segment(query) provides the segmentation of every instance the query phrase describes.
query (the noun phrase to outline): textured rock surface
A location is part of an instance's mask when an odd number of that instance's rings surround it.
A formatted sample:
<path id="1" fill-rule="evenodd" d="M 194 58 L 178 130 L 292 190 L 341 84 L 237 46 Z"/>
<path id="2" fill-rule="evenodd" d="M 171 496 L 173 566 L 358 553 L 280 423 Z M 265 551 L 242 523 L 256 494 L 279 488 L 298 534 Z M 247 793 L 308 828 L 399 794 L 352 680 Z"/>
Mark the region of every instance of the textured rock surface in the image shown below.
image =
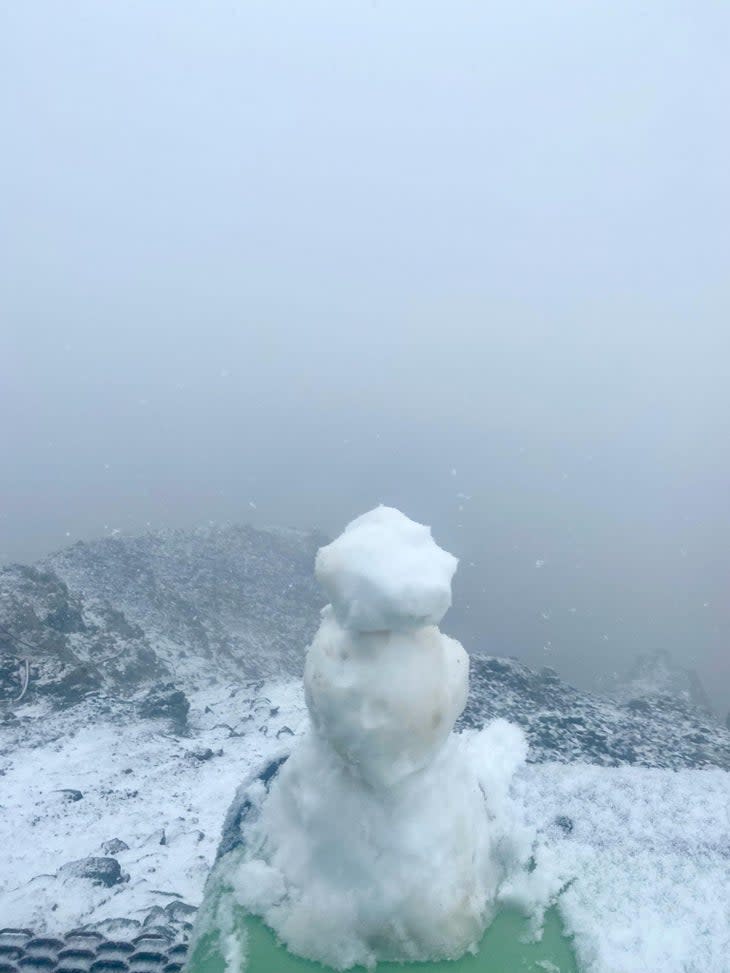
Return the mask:
<path id="1" fill-rule="evenodd" d="M 76 544 L 49 557 L 39 566 L 10 565 L 0 570 L 0 718 L 9 719 L 8 711 L 23 689 L 26 659 L 29 677 L 25 700 L 47 698 L 60 708 L 78 703 L 89 694 L 104 692 L 127 698 L 141 691 L 172 689 L 185 693 L 198 686 L 234 678 L 256 678 L 269 675 L 301 675 L 305 649 L 316 629 L 323 600 L 311 573 L 314 554 L 324 538 L 312 532 L 225 527 L 155 533 L 133 538 L 114 538 Z M 168 716 L 184 724 L 184 698 L 179 697 Z"/>
<path id="2" fill-rule="evenodd" d="M 682 695 L 657 694 L 620 700 L 579 691 L 564 683 L 552 669 L 535 670 L 515 660 L 472 656 L 470 678 L 471 690 L 467 706 L 459 722 L 459 726 L 480 726 L 490 719 L 500 716 L 518 724 L 526 731 L 530 748 L 528 760 L 532 762 L 555 760 L 567 763 L 580 761 L 606 766 L 635 765 L 670 769 L 714 767 L 730 770 L 730 732 L 707 711 L 696 706 Z"/>
<path id="3" fill-rule="evenodd" d="M 172 673 L 173 681 L 184 689 L 190 684 L 229 676 L 301 675 L 305 649 L 316 629 L 323 600 L 313 577 L 312 566 L 316 550 L 327 539 L 315 532 L 277 529 L 263 530 L 242 526 L 160 531 L 138 537 L 116 537 L 88 543 L 78 543 L 50 557 L 46 562 L 71 589 L 114 605 L 133 625 L 138 626 Z"/>

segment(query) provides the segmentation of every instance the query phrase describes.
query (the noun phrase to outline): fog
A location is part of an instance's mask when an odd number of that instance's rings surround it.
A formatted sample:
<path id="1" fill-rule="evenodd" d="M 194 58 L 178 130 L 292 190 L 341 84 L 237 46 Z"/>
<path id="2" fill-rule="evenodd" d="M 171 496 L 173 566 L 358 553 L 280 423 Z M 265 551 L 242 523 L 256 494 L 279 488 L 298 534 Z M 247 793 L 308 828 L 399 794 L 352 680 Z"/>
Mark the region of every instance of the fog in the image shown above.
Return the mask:
<path id="1" fill-rule="evenodd" d="M 438 541 L 460 557 L 455 607 L 444 623 L 466 646 L 553 666 L 584 686 L 626 667 L 638 652 L 667 648 L 681 664 L 697 667 L 720 713 L 730 708 L 728 577 L 730 148 L 730 8 L 715 2 L 635 4 L 425 2 L 421 0 L 66 3 L 5 0 L 0 13 L 2 232 L 0 242 L 0 560 L 31 560 L 77 539 L 213 521 L 312 526 L 338 532 L 347 519 L 382 501 L 432 525 Z"/>

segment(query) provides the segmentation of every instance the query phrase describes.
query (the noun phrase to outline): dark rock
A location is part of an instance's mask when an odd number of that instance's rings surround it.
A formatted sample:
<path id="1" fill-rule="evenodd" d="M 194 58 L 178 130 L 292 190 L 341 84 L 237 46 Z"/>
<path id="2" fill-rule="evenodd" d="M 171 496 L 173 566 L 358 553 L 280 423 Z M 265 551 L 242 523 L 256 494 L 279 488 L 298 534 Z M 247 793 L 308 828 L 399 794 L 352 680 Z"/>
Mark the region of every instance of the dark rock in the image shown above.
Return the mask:
<path id="1" fill-rule="evenodd" d="M 90 857 L 85 859 L 70 862 L 62 866 L 59 870 L 59 876 L 65 878 L 76 878 L 87 879 L 95 885 L 110 887 L 125 881 L 128 877 L 122 872 L 119 862 L 111 857 Z"/>
<path id="2" fill-rule="evenodd" d="M 276 734 L 277 739 L 283 736 L 293 736 L 294 734 L 292 730 L 287 726 L 285 725 L 278 730 Z"/>

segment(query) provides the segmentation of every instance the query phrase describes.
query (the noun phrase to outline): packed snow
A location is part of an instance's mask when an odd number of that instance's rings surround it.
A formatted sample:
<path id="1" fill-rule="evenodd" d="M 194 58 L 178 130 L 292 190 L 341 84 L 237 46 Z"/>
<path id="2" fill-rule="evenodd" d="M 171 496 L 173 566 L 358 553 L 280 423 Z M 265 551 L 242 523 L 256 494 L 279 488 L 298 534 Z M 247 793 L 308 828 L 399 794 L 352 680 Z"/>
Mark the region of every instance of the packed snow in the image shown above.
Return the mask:
<path id="1" fill-rule="evenodd" d="M 374 786 L 389 786 L 426 766 L 446 740 L 465 705 L 468 692 L 468 657 L 460 644 L 441 633 L 434 625 L 406 632 L 374 632 L 356 633 L 342 628 L 331 611 L 325 609 L 321 626 L 308 652 L 305 668 L 305 689 L 308 708 L 316 730 L 357 774 Z"/>
<path id="2" fill-rule="evenodd" d="M 396 509 L 382 505 L 350 522 L 337 539 L 318 551 L 315 567 L 316 575 L 323 588 L 341 625 L 358 632 L 389 631 L 405 631 L 427 625 L 438 625 L 451 604 L 451 582 L 457 566 L 457 559 L 434 543 L 429 527 L 412 521 Z"/>

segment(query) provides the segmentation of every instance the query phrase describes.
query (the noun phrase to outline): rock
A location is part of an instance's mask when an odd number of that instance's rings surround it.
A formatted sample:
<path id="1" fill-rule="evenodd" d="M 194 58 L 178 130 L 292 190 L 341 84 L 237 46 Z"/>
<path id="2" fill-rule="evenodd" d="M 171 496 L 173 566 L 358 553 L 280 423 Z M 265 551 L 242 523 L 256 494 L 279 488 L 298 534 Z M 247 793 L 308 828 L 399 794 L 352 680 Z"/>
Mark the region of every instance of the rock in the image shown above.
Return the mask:
<path id="1" fill-rule="evenodd" d="M 111 887 L 128 880 L 128 876 L 122 872 L 119 862 L 111 857 L 91 857 L 73 861 L 62 866 L 59 870 L 59 877 L 66 878 L 76 878 L 87 879 L 93 884 L 107 887 Z"/>
<path id="2" fill-rule="evenodd" d="M 293 736 L 294 732 L 287 726 L 285 725 L 278 730 L 276 734 L 277 739 L 283 736 Z"/>
<path id="3" fill-rule="evenodd" d="M 129 849 L 129 846 L 122 840 L 118 838 L 113 838 L 113 839 L 103 842 L 101 846 L 106 855 L 112 856 Z"/>
<path id="4" fill-rule="evenodd" d="M 515 659 L 472 655 L 470 661 L 470 694 L 467 706 L 457 726 L 481 728 L 495 718 L 503 718 L 522 727 L 526 732 L 530 746 L 528 762 L 558 761 L 571 763 L 578 761 L 605 766 L 633 765 L 671 769 L 713 767 L 730 770 L 730 734 L 720 721 L 681 695 L 626 696 L 625 700 L 577 690 L 559 679 L 548 678 Z"/>
<path id="5" fill-rule="evenodd" d="M 190 704 L 185 693 L 178 689 L 171 683 L 167 683 L 152 688 L 147 694 L 139 705 L 139 715 L 145 718 L 162 718 L 171 720 L 178 729 L 184 728 L 187 724 L 187 719 L 190 708 Z"/>

